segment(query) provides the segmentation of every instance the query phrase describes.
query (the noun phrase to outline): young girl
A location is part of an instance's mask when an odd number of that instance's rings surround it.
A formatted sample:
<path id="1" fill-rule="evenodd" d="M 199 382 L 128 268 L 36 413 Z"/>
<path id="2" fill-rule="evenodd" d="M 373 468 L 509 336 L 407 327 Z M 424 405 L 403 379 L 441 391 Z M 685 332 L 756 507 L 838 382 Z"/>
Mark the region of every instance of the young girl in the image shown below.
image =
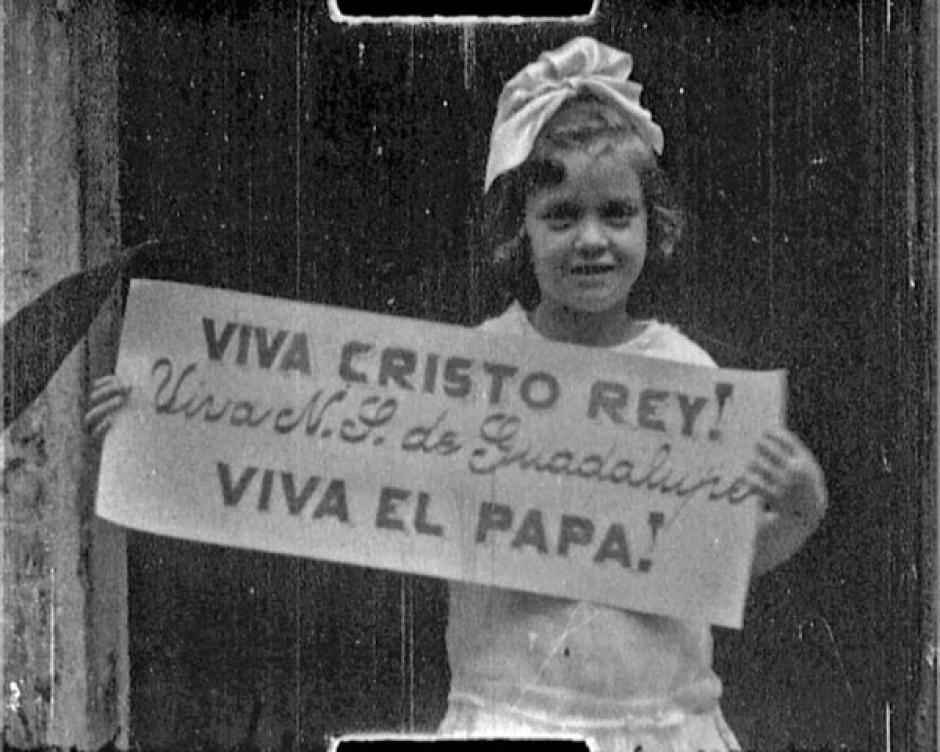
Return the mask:
<path id="1" fill-rule="evenodd" d="M 654 320 L 637 320 L 628 313 L 627 300 L 648 259 L 669 254 L 680 229 L 681 214 L 670 203 L 666 182 L 655 158 L 663 149 L 663 132 L 639 102 L 641 86 L 628 78 L 633 64 L 629 55 L 582 36 L 542 56 L 509 81 L 501 95 L 492 132 L 485 183 L 488 230 L 500 262 L 513 270 L 519 298 L 504 314 L 482 325 L 486 331 L 544 338 L 714 367 L 708 354 L 674 328 Z M 720 711 L 721 682 L 712 670 L 712 640 L 709 625 L 489 587 L 452 582 L 447 640 L 452 679 L 448 711 L 440 729 L 445 735 L 496 735 L 573 734 L 589 739 L 594 749 L 630 752 L 688 752 L 738 749 Z M 824 480 L 816 462 L 794 434 L 774 428 L 757 444 L 750 470 L 755 491 L 765 505 L 754 565 L 757 574 L 788 558 L 818 525 L 825 508 Z"/>
<path id="2" fill-rule="evenodd" d="M 632 57 L 588 38 L 578 38 L 544 55 L 509 81 L 499 100 L 486 174 L 489 226 L 499 260 L 513 270 L 519 299 L 503 315 L 482 325 L 487 331 L 537 337 L 714 367 L 708 354 L 670 325 L 632 318 L 626 304 L 647 260 L 670 253 L 681 227 L 681 215 L 670 202 L 668 187 L 655 158 L 663 149 L 662 131 L 639 102 L 641 86 L 630 79 Z M 564 734 L 588 738 L 595 750 L 625 752 L 690 752 L 738 749 L 720 711 L 721 682 L 713 672 L 710 625 L 490 587 L 452 583 L 447 643 L 452 676 L 448 710 L 440 730 L 443 734 L 465 736 Z M 784 429 L 773 429 L 756 445 L 751 469 L 755 491 L 767 508 L 759 535 L 754 571 L 759 574 L 789 557 L 818 525 L 825 507 L 824 479 L 815 461 L 796 437 Z M 112 375 L 96 383 L 87 420 L 93 434 L 104 434 L 129 389 Z"/>

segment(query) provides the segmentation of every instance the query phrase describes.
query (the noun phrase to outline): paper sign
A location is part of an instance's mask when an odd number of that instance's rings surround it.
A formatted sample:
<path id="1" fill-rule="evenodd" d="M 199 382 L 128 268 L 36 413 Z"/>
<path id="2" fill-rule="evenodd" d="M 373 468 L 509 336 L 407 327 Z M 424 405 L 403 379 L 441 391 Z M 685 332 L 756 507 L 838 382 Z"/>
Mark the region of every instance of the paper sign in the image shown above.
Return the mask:
<path id="1" fill-rule="evenodd" d="M 740 628 L 753 550 L 758 505 L 743 474 L 760 432 L 781 420 L 784 375 L 700 368 L 661 360 L 368 313 L 171 283 L 135 280 L 130 289 L 117 371 L 134 388 L 105 443 L 97 503 L 98 514 L 124 526 L 173 537 L 518 589 Z"/>

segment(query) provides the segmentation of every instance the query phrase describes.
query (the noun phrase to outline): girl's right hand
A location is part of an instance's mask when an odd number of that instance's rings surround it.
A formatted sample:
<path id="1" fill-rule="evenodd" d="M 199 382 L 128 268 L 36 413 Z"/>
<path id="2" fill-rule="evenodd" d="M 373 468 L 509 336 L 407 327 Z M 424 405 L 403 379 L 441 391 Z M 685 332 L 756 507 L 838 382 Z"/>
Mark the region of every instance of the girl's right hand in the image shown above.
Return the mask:
<path id="1" fill-rule="evenodd" d="M 124 407 L 132 387 L 115 374 L 99 378 L 94 382 L 89 399 L 89 408 L 84 417 L 85 430 L 95 439 L 103 437 L 110 428 L 116 415 Z"/>

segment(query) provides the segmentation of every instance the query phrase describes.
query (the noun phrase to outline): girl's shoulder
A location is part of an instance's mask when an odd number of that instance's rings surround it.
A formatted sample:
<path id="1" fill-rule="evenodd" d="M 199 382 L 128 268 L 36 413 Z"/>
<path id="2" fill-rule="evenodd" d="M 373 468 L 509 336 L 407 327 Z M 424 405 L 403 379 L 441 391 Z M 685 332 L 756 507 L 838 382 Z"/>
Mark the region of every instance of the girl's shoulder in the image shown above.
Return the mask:
<path id="1" fill-rule="evenodd" d="M 518 301 L 514 301 L 503 313 L 495 317 L 487 319 L 480 324 L 477 328 L 483 331 L 496 334 L 509 334 L 523 336 L 538 335 L 529 320 L 525 310 Z"/>
<path id="2" fill-rule="evenodd" d="M 683 333 L 677 326 L 654 319 L 644 320 L 645 327 L 633 338 L 614 349 L 621 352 L 641 355 L 708 367 L 716 367 L 716 363 L 707 351 Z M 486 320 L 477 327 L 482 331 L 497 334 L 505 334 L 521 336 L 540 336 L 531 323 L 525 310 L 517 300 L 500 315 Z"/>
<path id="3" fill-rule="evenodd" d="M 683 333 L 677 326 L 653 319 L 646 322 L 647 326 L 637 337 L 618 348 L 625 352 L 638 352 L 649 357 L 655 357 L 695 365 L 710 367 L 717 367 L 716 363 L 707 351 Z"/>

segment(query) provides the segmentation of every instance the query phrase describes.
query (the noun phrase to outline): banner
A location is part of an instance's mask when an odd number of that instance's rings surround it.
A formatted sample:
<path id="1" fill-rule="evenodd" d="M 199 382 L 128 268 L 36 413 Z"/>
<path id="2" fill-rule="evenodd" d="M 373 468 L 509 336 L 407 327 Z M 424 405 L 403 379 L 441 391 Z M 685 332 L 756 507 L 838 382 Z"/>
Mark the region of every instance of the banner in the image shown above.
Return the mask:
<path id="1" fill-rule="evenodd" d="M 518 589 L 740 628 L 753 551 L 758 507 L 743 474 L 764 428 L 781 422 L 784 374 L 718 370 L 529 338 L 498 336 L 452 326 L 171 283 L 134 280 L 129 293 L 117 371 L 134 389 L 105 441 L 97 503 L 98 514 L 120 525 L 173 537 Z"/>

